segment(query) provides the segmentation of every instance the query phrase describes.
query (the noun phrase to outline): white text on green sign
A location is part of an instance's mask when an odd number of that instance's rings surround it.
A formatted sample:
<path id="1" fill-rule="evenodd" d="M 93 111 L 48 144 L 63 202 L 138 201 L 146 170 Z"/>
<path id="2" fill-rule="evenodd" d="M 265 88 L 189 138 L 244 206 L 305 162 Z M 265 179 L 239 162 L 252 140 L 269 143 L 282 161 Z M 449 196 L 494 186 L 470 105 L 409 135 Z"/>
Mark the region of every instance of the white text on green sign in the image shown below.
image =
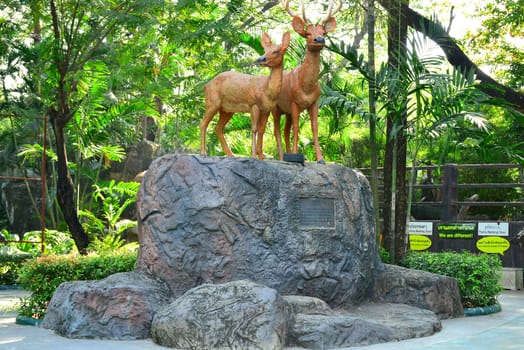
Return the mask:
<path id="1" fill-rule="evenodd" d="M 474 223 L 441 223 L 437 225 L 437 230 L 439 238 L 444 239 L 471 239 L 474 237 L 474 233 L 476 224 Z"/>

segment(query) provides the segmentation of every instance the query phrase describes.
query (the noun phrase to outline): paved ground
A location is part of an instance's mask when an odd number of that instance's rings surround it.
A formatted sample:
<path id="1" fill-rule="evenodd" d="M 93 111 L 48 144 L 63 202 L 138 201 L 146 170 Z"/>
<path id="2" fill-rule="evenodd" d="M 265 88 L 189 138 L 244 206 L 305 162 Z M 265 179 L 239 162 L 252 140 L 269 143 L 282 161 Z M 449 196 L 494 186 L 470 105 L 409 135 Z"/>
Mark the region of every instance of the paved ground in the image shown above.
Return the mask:
<path id="1" fill-rule="evenodd" d="M 380 344 L 363 347 L 345 348 L 349 350 L 382 350 L 386 349 L 397 350 L 495 350 L 524 349 L 524 291 L 504 291 L 499 298 L 502 308 L 501 312 L 485 316 L 467 317 L 442 321 L 443 327 L 442 331 L 432 336 L 392 343 Z M 50 331 L 33 326 L 23 326 L 15 323 L 16 314 L 13 310 L 13 305 L 25 292 L 17 290 L 0 290 L 0 350 L 55 350 L 59 349 L 78 350 L 159 350 L 167 348 L 156 345 L 150 340 L 128 341 L 76 340 L 63 338 Z"/>

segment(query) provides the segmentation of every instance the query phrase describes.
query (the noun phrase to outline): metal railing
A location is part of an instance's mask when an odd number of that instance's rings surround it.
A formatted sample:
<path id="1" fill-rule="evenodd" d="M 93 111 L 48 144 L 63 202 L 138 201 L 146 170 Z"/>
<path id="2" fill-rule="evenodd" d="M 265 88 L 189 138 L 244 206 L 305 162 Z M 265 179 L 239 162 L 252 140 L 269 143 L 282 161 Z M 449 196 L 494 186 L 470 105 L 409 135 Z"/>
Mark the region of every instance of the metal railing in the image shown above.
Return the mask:
<path id="1" fill-rule="evenodd" d="M 523 170 L 520 165 L 512 164 L 446 164 L 441 166 L 430 165 L 420 166 L 415 168 L 415 174 L 422 172 L 430 173 L 441 170 L 440 183 L 434 183 L 429 175 L 429 181 L 413 185 L 414 193 L 417 189 L 427 193 L 432 190 L 435 195 L 420 201 L 413 200 L 412 204 L 412 208 L 422 208 L 433 209 L 432 213 L 433 217 L 428 219 L 447 221 L 451 221 L 459 219 L 463 219 L 461 209 L 472 207 L 524 207 L 524 200 L 510 201 L 480 200 L 471 197 L 464 200 L 459 200 L 459 190 L 480 189 L 494 190 L 505 189 L 524 189 L 524 180 Z M 459 177 L 461 170 L 478 170 L 482 171 L 499 170 L 507 169 L 516 169 L 518 172 L 518 182 L 508 183 L 459 183 Z M 381 201 L 379 207 L 383 207 L 383 183 L 381 175 L 380 175 L 379 184 L 379 189 Z M 371 173 L 369 168 L 358 169 L 368 176 Z M 382 169 L 379 169 L 379 173 L 382 174 Z M 407 173 L 411 173 L 411 167 Z M 524 193 L 521 198 L 524 199 Z"/>

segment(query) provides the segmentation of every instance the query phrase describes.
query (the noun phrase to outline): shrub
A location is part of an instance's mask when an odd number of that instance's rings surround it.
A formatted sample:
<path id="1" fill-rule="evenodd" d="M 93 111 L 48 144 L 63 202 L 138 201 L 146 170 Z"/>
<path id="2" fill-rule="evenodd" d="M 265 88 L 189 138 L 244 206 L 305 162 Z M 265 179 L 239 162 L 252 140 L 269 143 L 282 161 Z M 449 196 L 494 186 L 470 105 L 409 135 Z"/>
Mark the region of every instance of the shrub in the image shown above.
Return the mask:
<path id="1" fill-rule="evenodd" d="M 22 298 L 20 307 L 18 310 L 19 316 L 31 317 L 39 319 L 44 317 L 47 306 L 53 295 L 57 287 L 62 283 L 67 281 L 86 280 L 98 280 L 119 272 L 125 272 L 133 270 L 136 266 L 137 255 L 136 251 L 118 251 L 118 252 L 96 255 L 81 256 L 77 255 L 47 256 L 37 258 L 26 261 L 21 268 L 19 275 L 19 284 L 23 289 L 33 292 L 29 297 Z"/>
<path id="2" fill-rule="evenodd" d="M 44 250 L 42 253 L 42 247 L 40 243 L 42 239 L 42 231 L 40 230 L 26 232 L 23 236 L 23 242 L 15 242 L 5 243 L 7 248 L 30 254 L 34 256 L 41 254 L 68 254 L 76 249 L 74 242 L 70 234 L 61 231 L 46 229 L 44 232 Z M 5 229 L 0 232 L 8 241 L 19 241 L 20 237 L 16 234 L 11 234 Z"/>
<path id="3" fill-rule="evenodd" d="M 409 268 L 422 270 L 455 278 L 459 285 L 463 306 L 466 308 L 487 306 L 496 304 L 498 295 L 502 290 L 500 283 L 502 264 L 500 260 L 496 255 L 488 254 L 475 254 L 465 251 L 461 253 L 449 252 L 436 253 L 424 252 L 410 252 L 406 257 L 404 261 L 404 265 Z"/>
<path id="4" fill-rule="evenodd" d="M 91 241 L 102 240 L 107 235 L 114 237 L 119 237 L 127 229 L 136 226 L 137 222 L 132 220 L 126 219 L 123 216 L 127 208 L 135 203 L 140 183 L 136 182 L 118 182 L 112 180 L 106 182 L 104 180 L 93 185 L 93 197 L 94 201 L 91 210 L 86 209 L 79 211 L 79 216 L 85 231 L 89 233 Z"/>
<path id="5" fill-rule="evenodd" d="M 23 262 L 33 257 L 31 254 L 24 253 L 6 246 L 0 249 L 0 285 L 6 285 L 11 286 L 17 284 L 17 280 L 18 274 Z"/>
<path id="6" fill-rule="evenodd" d="M 380 247 L 379 250 L 379 257 L 381 262 L 383 263 L 390 264 L 391 262 L 391 256 L 389 252 L 384 247 Z"/>

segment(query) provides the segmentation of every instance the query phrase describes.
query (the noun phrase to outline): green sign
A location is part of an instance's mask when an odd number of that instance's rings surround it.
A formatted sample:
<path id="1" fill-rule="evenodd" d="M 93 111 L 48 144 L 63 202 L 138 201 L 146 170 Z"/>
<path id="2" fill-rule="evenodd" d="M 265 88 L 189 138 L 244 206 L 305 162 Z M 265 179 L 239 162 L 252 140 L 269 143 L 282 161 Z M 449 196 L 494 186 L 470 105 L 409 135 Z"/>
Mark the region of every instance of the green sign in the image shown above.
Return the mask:
<path id="1" fill-rule="evenodd" d="M 476 225 L 476 223 L 439 223 L 437 226 L 438 237 L 442 239 L 473 239 Z"/>
<path id="2" fill-rule="evenodd" d="M 427 236 L 421 235 L 409 235 L 409 237 L 410 249 L 414 251 L 422 251 L 427 249 L 431 247 L 432 243 L 431 239 Z"/>
<path id="3" fill-rule="evenodd" d="M 502 237 L 496 236 L 487 236 L 489 237 L 484 237 L 478 240 L 476 244 L 477 249 L 482 252 L 489 253 L 497 253 L 504 256 L 504 252 L 510 248 L 510 244 L 508 240 Z"/>

